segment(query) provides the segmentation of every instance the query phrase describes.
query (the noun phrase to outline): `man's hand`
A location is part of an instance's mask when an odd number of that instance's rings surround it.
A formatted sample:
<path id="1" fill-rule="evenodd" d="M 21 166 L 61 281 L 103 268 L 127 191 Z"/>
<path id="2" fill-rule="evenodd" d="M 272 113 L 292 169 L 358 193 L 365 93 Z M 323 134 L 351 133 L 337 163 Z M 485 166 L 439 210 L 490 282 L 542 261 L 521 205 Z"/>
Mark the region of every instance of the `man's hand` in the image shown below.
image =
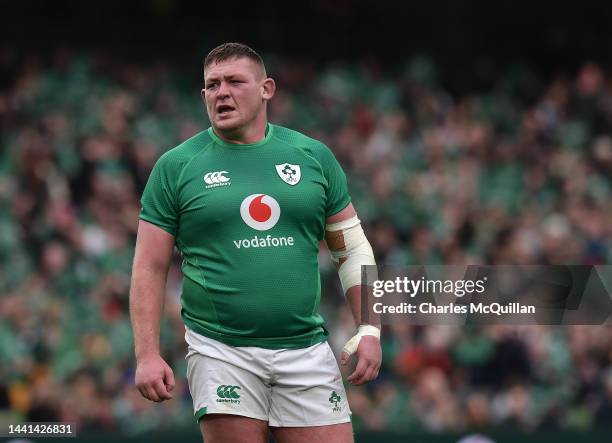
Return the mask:
<path id="1" fill-rule="evenodd" d="M 378 375 L 381 364 L 382 356 L 382 352 L 379 338 L 370 335 L 366 335 L 361 338 L 356 352 L 357 360 L 357 365 L 354 371 L 347 379 L 348 382 L 355 385 L 360 385 L 366 383 L 375 379 Z M 347 352 L 343 351 L 341 357 L 341 363 L 344 367 L 350 360 L 350 356 Z"/>
<path id="2" fill-rule="evenodd" d="M 150 355 L 139 359 L 138 358 L 135 379 L 135 383 L 142 396 L 152 401 L 159 402 L 166 400 L 172 399 L 170 392 L 175 388 L 175 381 L 172 369 L 159 355 Z"/>

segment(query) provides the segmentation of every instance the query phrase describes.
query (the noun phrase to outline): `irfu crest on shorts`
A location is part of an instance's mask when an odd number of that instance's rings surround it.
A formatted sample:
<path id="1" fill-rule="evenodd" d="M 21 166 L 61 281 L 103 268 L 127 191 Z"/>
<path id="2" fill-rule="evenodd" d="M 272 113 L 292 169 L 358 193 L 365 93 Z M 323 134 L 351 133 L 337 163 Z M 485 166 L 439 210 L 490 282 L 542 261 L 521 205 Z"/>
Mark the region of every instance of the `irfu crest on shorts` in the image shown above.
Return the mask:
<path id="1" fill-rule="evenodd" d="M 301 166 L 287 163 L 283 163 L 285 164 L 275 165 L 277 173 L 281 179 L 291 186 L 296 185 L 300 181 L 301 177 L 301 172 L 300 167 Z"/>
<path id="2" fill-rule="evenodd" d="M 341 410 L 341 406 L 340 408 L 339 403 L 342 399 L 341 396 L 336 393 L 336 391 L 332 391 L 331 395 L 328 400 L 332 405 L 332 411 L 335 412 L 340 412 Z"/>

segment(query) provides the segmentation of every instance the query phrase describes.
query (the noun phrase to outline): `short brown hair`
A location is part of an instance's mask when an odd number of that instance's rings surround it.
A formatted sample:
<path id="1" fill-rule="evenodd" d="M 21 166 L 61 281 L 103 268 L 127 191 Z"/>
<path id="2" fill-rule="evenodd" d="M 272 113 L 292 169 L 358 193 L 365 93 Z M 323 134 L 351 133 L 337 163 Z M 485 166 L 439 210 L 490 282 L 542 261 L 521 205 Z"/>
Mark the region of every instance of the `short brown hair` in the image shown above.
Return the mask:
<path id="1" fill-rule="evenodd" d="M 204 70 L 212 64 L 223 62 L 235 58 L 248 58 L 260 66 L 265 74 L 265 66 L 262 58 L 257 52 L 248 46 L 241 43 L 232 42 L 222 44 L 211 50 L 204 60 Z"/>

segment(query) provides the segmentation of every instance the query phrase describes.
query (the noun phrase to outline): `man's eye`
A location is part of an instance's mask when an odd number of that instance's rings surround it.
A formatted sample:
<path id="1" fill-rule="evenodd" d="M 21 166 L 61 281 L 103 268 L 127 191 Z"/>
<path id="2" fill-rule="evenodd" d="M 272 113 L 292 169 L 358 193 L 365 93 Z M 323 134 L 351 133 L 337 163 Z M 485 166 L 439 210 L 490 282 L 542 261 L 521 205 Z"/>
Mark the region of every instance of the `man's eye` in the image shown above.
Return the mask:
<path id="1" fill-rule="evenodd" d="M 205 89 L 208 90 L 214 89 L 217 85 L 215 84 L 209 84 L 205 86 Z"/>
<path id="2" fill-rule="evenodd" d="M 233 84 L 238 84 L 243 82 L 239 80 L 238 80 L 231 80 L 230 83 Z"/>

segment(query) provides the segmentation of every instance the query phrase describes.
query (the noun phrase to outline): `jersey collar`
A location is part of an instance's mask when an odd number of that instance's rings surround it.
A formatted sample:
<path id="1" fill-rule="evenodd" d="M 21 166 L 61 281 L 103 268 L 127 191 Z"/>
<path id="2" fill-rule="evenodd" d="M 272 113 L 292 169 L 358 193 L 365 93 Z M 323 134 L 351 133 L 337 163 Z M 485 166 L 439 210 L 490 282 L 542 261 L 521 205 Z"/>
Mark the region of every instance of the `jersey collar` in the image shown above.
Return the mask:
<path id="1" fill-rule="evenodd" d="M 267 122 L 266 134 L 264 138 L 254 143 L 246 144 L 237 144 L 229 143 L 219 138 L 215 133 L 212 126 L 208 128 L 208 132 L 212 139 L 218 144 L 224 147 L 232 149 L 244 149 L 260 147 L 264 145 L 272 138 L 273 130 L 274 126 Z"/>

